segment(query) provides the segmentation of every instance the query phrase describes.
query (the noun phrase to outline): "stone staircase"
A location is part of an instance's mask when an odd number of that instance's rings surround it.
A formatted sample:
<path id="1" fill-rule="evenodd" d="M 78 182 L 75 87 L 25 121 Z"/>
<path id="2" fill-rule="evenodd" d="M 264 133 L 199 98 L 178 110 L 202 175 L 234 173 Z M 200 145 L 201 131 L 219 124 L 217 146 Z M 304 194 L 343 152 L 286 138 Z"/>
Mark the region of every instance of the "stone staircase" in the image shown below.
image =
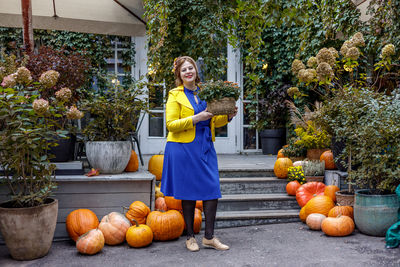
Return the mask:
<path id="1" fill-rule="evenodd" d="M 222 198 L 219 200 L 215 227 L 219 228 L 245 226 L 265 224 L 278 223 L 295 222 L 300 221 L 298 215 L 300 209 L 294 196 L 288 196 L 285 188 L 287 183 L 286 179 L 279 179 L 275 177 L 273 170 L 267 169 L 258 169 L 251 168 L 247 169 L 220 169 L 220 179 Z"/>

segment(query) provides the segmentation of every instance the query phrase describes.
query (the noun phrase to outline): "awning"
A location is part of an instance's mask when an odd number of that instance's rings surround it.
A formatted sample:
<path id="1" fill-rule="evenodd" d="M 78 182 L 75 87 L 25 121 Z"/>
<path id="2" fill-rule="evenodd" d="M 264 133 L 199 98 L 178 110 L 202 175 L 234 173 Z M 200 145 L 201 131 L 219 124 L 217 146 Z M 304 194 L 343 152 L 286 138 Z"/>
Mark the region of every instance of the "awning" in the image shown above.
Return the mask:
<path id="1" fill-rule="evenodd" d="M 145 26 L 143 21 L 135 17 L 135 15 L 142 19 L 144 13 L 142 0 L 120 0 L 116 1 L 112 0 L 54 0 L 54 7 L 53 0 L 31 0 L 32 6 L 32 24 L 34 29 L 66 30 L 70 31 L 79 32 L 129 36 L 145 36 Z M 17 27 L 22 28 L 21 0 L 0 0 L 0 26 L 5 27 Z"/>

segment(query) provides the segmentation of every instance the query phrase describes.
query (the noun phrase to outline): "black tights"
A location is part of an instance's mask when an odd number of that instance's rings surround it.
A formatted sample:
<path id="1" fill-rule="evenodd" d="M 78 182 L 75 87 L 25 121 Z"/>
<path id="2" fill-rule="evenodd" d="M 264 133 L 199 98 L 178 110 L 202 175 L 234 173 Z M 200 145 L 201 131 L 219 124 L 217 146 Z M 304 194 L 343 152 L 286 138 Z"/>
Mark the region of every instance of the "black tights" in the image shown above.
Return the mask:
<path id="1" fill-rule="evenodd" d="M 203 208 L 205 216 L 205 233 L 204 235 L 206 239 L 212 239 L 214 234 L 214 226 L 216 214 L 218 199 L 211 200 L 203 200 Z M 187 229 L 187 238 L 194 237 L 193 225 L 194 221 L 194 216 L 196 201 L 190 200 L 182 200 L 183 214 Z"/>

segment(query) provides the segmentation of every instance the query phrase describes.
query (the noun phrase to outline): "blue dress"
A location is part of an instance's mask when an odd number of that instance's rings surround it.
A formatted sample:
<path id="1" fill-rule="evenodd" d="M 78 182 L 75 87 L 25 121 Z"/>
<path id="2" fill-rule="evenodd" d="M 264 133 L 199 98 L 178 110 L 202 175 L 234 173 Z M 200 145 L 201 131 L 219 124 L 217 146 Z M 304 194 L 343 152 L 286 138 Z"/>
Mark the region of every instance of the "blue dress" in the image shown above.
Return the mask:
<path id="1" fill-rule="evenodd" d="M 195 126 L 195 139 L 189 143 L 167 142 L 165 149 L 161 187 L 161 191 L 167 196 L 172 196 L 177 199 L 188 200 L 208 200 L 221 198 L 217 157 L 211 135 L 210 124 L 210 120 L 198 122 Z M 199 100 L 198 105 L 194 98 L 194 92 L 184 87 L 184 92 L 194 109 L 194 113 L 196 114 L 206 109 L 207 105 L 205 101 Z"/>

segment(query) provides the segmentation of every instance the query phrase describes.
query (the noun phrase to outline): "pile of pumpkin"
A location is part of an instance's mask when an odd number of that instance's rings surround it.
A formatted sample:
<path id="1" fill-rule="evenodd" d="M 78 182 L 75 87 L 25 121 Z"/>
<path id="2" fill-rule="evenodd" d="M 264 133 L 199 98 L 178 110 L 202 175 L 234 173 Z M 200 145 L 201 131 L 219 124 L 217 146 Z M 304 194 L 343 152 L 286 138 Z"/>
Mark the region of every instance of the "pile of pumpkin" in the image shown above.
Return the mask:
<path id="1" fill-rule="evenodd" d="M 353 219 L 353 208 L 350 206 L 342 206 L 336 205 L 336 192 L 340 190 L 337 186 L 333 185 L 326 186 L 324 183 L 318 182 L 308 182 L 302 185 L 297 181 L 291 181 L 286 186 L 287 195 L 294 195 L 301 209 L 299 215 L 301 221 L 307 224 L 310 229 L 315 230 L 322 230 L 327 236 L 345 236 L 349 235 L 354 231 L 355 227 Z M 274 166 L 274 172 L 277 177 L 282 179 L 287 178 L 289 167 L 296 166 L 301 166 L 302 162 L 293 162 L 282 154 L 278 152 L 278 158 Z M 320 160 L 325 162 L 326 169 L 335 169 L 332 152 L 330 151 L 326 151 L 321 155 Z"/>

